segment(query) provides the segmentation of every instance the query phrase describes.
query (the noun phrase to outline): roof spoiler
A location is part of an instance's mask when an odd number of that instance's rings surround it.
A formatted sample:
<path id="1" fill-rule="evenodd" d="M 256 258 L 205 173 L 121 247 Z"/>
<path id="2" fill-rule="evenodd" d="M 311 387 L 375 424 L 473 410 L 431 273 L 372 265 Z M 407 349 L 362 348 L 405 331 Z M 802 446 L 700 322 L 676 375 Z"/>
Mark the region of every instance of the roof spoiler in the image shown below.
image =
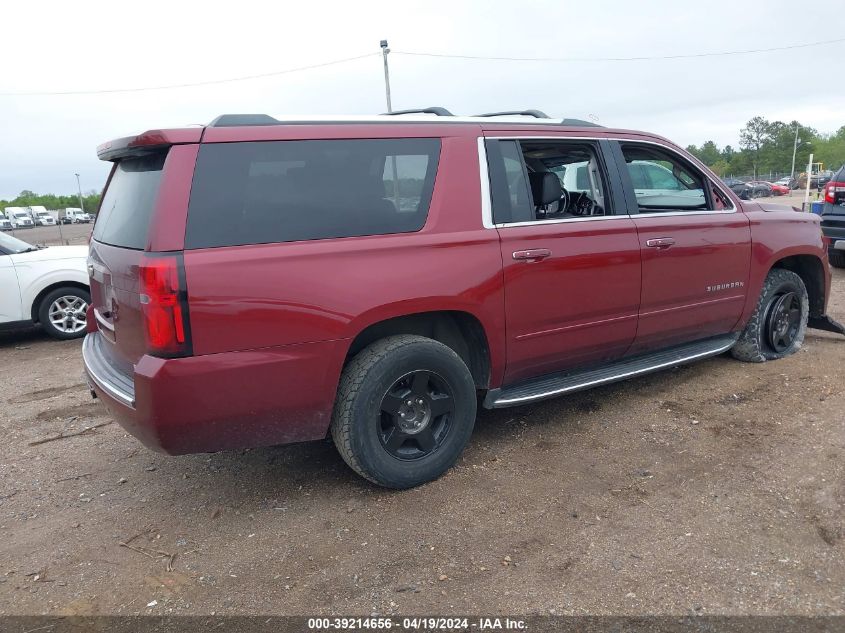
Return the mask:
<path id="1" fill-rule="evenodd" d="M 141 156 L 157 152 L 176 144 L 199 143 L 203 133 L 203 128 L 198 128 L 163 130 L 149 130 L 139 135 L 120 138 L 102 144 L 97 147 L 98 159 L 105 161 L 116 161 L 124 158 Z"/>

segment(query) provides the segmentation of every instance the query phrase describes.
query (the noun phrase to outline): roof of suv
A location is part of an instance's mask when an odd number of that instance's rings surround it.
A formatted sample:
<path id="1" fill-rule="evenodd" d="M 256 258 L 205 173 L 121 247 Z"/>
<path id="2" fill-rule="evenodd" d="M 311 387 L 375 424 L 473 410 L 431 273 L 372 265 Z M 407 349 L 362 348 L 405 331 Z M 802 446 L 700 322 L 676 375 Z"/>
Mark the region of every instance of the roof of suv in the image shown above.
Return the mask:
<path id="1" fill-rule="evenodd" d="M 565 129 L 582 134 L 589 128 L 600 136 L 621 135 L 647 138 L 672 143 L 657 135 L 631 130 L 607 128 L 591 122 L 573 118 L 553 119 L 538 110 L 496 112 L 473 116 L 454 116 L 443 108 L 432 107 L 419 110 L 406 110 L 376 115 L 288 115 L 278 118 L 265 114 L 225 114 L 217 117 L 206 126 L 149 130 L 138 135 L 116 139 L 98 146 L 97 153 L 101 160 L 110 161 L 155 150 L 169 145 L 218 141 L 265 140 L 257 128 L 267 131 L 272 136 L 276 135 L 269 131 L 291 126 L 319 125 L 324 126 L 344 126 L 352 124 L 371 126 L 402 125 L 419 130 L 419 126 L 456 126 L 461 125 L 475 129 L 513 131 L 537 133 L 542 128 Z"/>
<path id="2" fill-rule="evenodd" d="M 418 110 L 406 110 L 377 115 L 326 115 L 286 116 L 281 119 L 265 114 L 226 114 L 218 116 L 210 123 L 208 127 L 232 127 L 301 124 L 316 123 L 435 123 L 513 123 L 543 125 L 560 125 L 576 127 L 603 127 L 595 123 L 573 118 L 553 119 L 538 110 L 496 112 L 472 116 L 455 116 L 443 108 L 434 107 Z"/>

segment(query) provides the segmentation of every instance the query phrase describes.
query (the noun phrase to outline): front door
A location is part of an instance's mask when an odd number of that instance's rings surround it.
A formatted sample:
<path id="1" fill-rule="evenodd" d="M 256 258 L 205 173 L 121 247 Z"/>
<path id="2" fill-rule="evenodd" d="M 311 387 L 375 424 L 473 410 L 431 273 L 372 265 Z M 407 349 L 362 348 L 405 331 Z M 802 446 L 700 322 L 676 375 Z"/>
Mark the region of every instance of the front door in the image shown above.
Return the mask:
<path id="1" fill-rule="evenodd" d="M 638 213 L 631 216 L 637 229 L 642 256 L 642 294 L 637 335 L 631 354 L 732 332 L 739 320 L 745 303 L 750 268 L 751 244 L 749 220 L 709 178 L 675 151 L 662 145 L 639 143 L 621 143 L 616 154 L 624 162 L 623 177 L 628 188 L 630 204 L 635 205 Z"/>
<path id="2" fill-rule="evenodd" d="M 626 215 L 613 214 L 622 205 L 615 201 L 608 183 L 608 173 L 597 143 L 587 141 L 531 140 L 501 140 L 488 140 L 487 145 L 494 224 L 499 231 L 504 275 L 507 334 L 507 362 L 505 384 L 578 366 L 609 360 L 623 356 L 635 338 L 640 294 L 640 251 L 634 222 Z"/>

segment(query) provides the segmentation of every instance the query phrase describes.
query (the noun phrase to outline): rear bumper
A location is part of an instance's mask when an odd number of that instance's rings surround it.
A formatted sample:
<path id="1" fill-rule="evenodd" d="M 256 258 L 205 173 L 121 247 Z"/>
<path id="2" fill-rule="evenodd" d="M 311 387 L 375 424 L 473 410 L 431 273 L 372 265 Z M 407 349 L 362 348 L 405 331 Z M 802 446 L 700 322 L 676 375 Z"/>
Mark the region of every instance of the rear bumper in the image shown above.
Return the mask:
<path id="1" fill-rule="evenodd" d="M 134 367 L 133 376 L 122 375 L 110 365 L 100 333 L 89 333 L 83 343 L 83 359 L 89 384 L 121 426 L 151 449 L 174 455 L 283 444 L 324 438 L 328 430 L 346 342 L 334 341 L 171 359 L 143 356 Z"/>

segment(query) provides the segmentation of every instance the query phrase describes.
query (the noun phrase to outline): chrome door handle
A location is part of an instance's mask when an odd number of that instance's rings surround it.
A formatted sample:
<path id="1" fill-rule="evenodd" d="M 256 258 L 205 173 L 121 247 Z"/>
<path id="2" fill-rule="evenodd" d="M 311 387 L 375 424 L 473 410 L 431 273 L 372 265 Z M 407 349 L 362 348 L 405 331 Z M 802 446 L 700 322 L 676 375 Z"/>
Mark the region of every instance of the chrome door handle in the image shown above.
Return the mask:
<path id="1" fill-rule="evenodd" d="M 543 248 L 534 249 L 522 250 L 513 252 L 512 256 L 514 260 L 530 261 L 538 261 L 551 256 L 551 250 Z"/>
<path id="2" fill-rule="evenodd" d="M 675 244 L 675 240 L 670 237 L 666 237 L 662 238 L 658 238 L 650 239 L 646 241 L 646 246 L 656 248 L 667 248 Z"/>

